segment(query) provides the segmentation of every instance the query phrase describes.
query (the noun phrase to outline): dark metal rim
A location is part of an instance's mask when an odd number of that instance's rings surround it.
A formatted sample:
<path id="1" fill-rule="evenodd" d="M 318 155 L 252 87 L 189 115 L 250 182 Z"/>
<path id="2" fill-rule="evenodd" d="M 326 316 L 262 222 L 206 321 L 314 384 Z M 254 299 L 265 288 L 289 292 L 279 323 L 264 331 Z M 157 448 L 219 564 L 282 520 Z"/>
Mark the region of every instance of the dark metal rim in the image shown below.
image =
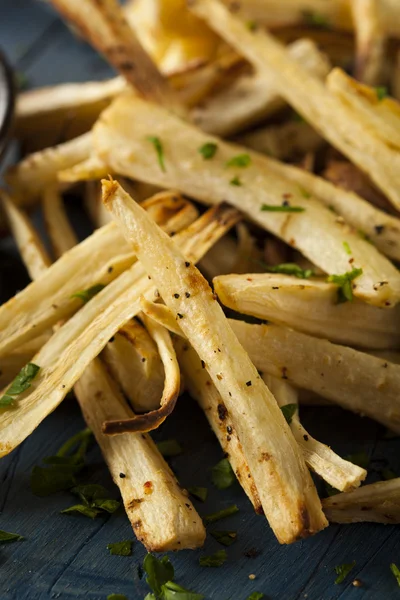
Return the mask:
<path id="1" fill-rule="evenodd" d="M 13 119 L 15 100 L 15 85 L 13 71 L 3 51 L 0 48 L 0 68 L 3 72 L 6 89 L 5 88 L 6 100 L 6 111 L 3 120 L 0 124 L 0 160 L 7 146 L 8 139 Z"/>

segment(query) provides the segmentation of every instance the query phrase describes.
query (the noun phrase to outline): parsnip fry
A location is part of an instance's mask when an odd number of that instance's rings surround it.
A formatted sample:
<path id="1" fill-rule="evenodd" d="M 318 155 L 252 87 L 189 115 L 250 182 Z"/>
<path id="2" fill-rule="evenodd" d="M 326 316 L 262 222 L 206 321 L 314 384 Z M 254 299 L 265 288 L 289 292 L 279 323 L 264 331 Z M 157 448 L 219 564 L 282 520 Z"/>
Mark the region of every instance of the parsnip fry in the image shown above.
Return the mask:
<path id="1" fill-rule="evenodd" d="M 176 335 L 186 338 L 186 337 L 175 318 L 173 311 L 169 307 L 164 304 L 153 302 L 143 297 L 140 300 L 142 311 L 148 318 L 158 323 Z"/>
<path id="2" fill-rule="evenodd" d="M 135 263 L 87 303 L 58 330 L 33 359 L 34 364 L 39 366 L 40 370 L 30 388 L 16 399 L 14 404 L 1 409 L 2 417 L 0 424 L 0 456 L 9 453 L 30 434 L 45 417 L 55 409 L 82 374 L 85 368 L 100 352 L 110 338 L 130 319 L 140 312 L 140 298 L 143 294 L 150 299 L 155 298 L 156 290 L 153 282 L 146 277 L 140 264 Z M 189 261 L 199 260 L 212 244 L 237 223 L 239 217 L 236 210 L 221 206 L 208 211 L 193 224 L 175 236 L 174 240 L 182 249 Z M 43 275 L 36 283 L 44 281 Z"/>
<path id="3" fill-rule="evenodd" d="M 17 350 L 5 356 L 0 358 L 0 389 L 3 389 L 11 383 L 16 376 L 27 363 L 32 362 L 33 355 L 37 354 L 44 344 L 48 341 L 51 336 L 50 331 L 38 337 L 23 345 Z"/>
<path id="4" fill-rule="evenodd" d="M 400 432 L 400 367 L 394 364 L 367 354 L 276 325 L 253 325 L 231 319 L 230 323 L 236 335 L 259 371 L 278 377 L 283 377 L 297 387 L 304 388 L 320 395 L 351 411 L 368 416 L 385 425 L 396 432 Z"/>
<path id="5" fill-rule="evenodd" d="M 366 485 L 347 493 L 338 494 L 330 497 L 323 500 L 323 509 L 329 521 L 344 524 L 364 522 L 372 522 L 390 524 L 400 523 L 400 478 L 396 478 L 391 480 L 378 482 L 373 484 Z"/>
<path id="6" fill-rule="evenodd" d="M 195 267 L 133 201 L 116 182 L 103 180 L 103 200 L 119 223 L 127 239 L 132 243 L 140 261 L 156 283 L 161 295 L 168 306 L 176 313 L 179 324 L 205 365 L 225 404 L 237 432 L 257 488 L 264 511 L 280 543 L 289 543 L 318 531 L 326 526 L 315 489 L 297 446 L 291 435 L 287 424 L 272 395 L 262 381 L 256 370 L 230 328 L 206 281 Z"/>
<path id="7" fill-rule="evenodd" d="M 309 434 L 301 424 L 297 410 L 291 420 L 290 426 L 293 434 L 303 453 L 307 465 L 328 483 L 335 488 L 341 491 L 348 491 L 358 486 L 365 478 L 367 474 L 366 470 L 350 462 L 343 459 L 334 452 L 326 445 L 318 441 Z M 266 384 L 274 395 L 278 403 L 281 408 L 291 404 L 298 404 L 298 395 L 296 390 L 284 380 L 273 377 L 269 375 L 264 375 L 263 378 Z"/>
<path id="8" fill-rule="evenodd" d="M 381 4 L 380 0 L 353 0 L 349 3 L 351 8 L 355 32 L 356 42 L 356 58 L 354 71 L 356 79 L 370 85 L 379 85 L 384 77 L 386 41 L 386 34 L 381 16 Z"/>
<path id="9" fill-rule="evenodd" d="M 384 192 L 395 206 L 400 207 L 400 155 L 398 151 L 386 144 L 366 128 L 357 113 L 328 90 L 320 81 L 291 59 L 284 47 L 269 34 L 263 31 L 252 31 L 217 0 L 192 0 L 189 7 L 200 16 L 229 43 L 258 69 L 273 76 L 276 90 L 283 98 L 301 114 L 333 145 L 344 154 L 362 170 L 366 172 L 380 189 Z"/>
<path id="10" fill-rule="evenodd" d="M 45 272 L 39 279 L 28 286 L 0 308 L 0 355 L 10 352 L 21 344 L 35 337 L 58 322 L 72 315 L 81 305 L 82 301 L 70 297 L 77 292 L 85 290 L 97 284 L 107 284 L 137 261 L 131 247 L 126 243 L 117 226 L 111 223 L 97 231 L 62 257 Z M 152 199 L 149 203 L 152 213 L 152 217 L 169 232 L 175 232 L 192 222 L 195 211 L 187 208 L 187 201 L 180 199 L 173 192 L 168 203 L 166 195 L 158 196 L 159 209 L 157 210 Z"/>
<path id="11" fill-rule="evenodd" d="M 277 173 L 266 157 L 204 134 L 159 107 L 152 106 L 133 96 L 125 96 L 116 100 L 103 113 L 93 130 L 95 147 L 101 159 L 105 161 L 112 171 L 165 187 L 175 187 L 183 192 L 208 204 L 219 202 L 221 198 L 240 209 L 249 217 L 296 248 L 327 273 L 340 274 L 349 270 L 349 256 L 344 249 L 343 243 L 347 242 L 352 251 L 353 267 L 362 268 L 363 272 L 357 279 L 354 293 L 369 303 L 380 305 L 395 304 L 400 297 L 400 275 L 397 269 L 370 244 L 349 228 L 328 209 L 315 199 L 306 197 L 300 186 Z M 161 169 L 154 151 L 147 139 L 150 132 L 162 142 L 165 171 Z M 213 159 L 205 160 L 198 150 L 207 143 L 216 143 L 217 151 Z M 227 166 L 232 158 L 246 154 L 246 167 Z M 294 213 L 286 212 L 285 202 L 303 212 Z M 236 176 L 240 177 L 241 185 L 231 185 L 232 179 Z M 388 285 L 377 287 L 379 281 L 388 281 Z M 277 207 L 278 212 L 269 211 L 270 206 Z"/>
<path id="12" fill-rule="evenodd" d="M 213 280 L 214 288 L 222 304 L 238 312 L 287 326 L 300 331 L 338 343 L 369 349 L 377 349 L 400 348 L 400 332 L 397 327 L 400 320 L 400 305 L 388 310 L 375 307 L 356 300 L 343 303 L 338 303 L 338 287 L 331 283 L 307 279 L 300 279 L 286 275 L 264 273 L 260 273 L 241 275 L 222 275 Z"/>
<path id="13" fill-rule="evenodd" d="M 87 423 L 93 432 L 105 458 L 115 483 L 120 489 L 126 512 L 136 535 L 149 551 L 157 552 L 199 547 L 204 543 L 205 531 L 201 520 L 190 501 L 180 487 L 170 469 L 148 434 L 125 434 L 117 436 L 107 436 L 102 433 L 102 425 L 104 421 L 111 419 L 125 420 L 131 418 L 133 414 L 120 394 L 98 359 L 94 359 L 84 372 L 75 386 L 75 391 Z"/>
<path id="14" fill-rule="evenodd" d="M 156 322 L 142 314 L 141 317 L 147 329 L 157 345 L 160 356 L 164 366 L 165 378 L 164 388 L 160 403 L 160 407 L 154 410 L 141 415 L 136 415 L 123 420 L 107 420 L 103 425 L 103 432 L 109 435 L 133 432 L 150 431 L 159 427 L 172 412 L 175 406 L 180 390 L 180 372 L 178 363 L 169 332 L 162 326 Z"/>
<path id="15" fill-rule="evenodd" d="M 63 206 L 63 200 L 56 187 L 50 187 L 45 190 L 43 198 L 43 213 L 45 222 L 52 246 L 55 257 L 58 258 L 73 247 L 78 244 L 78 239 L 69 221 Z"/>
<path id="16" fill-rule="evenodd" d="M 198 403 L 204 412 L 225 454 L 229 459 L 233 470 L 240 484 L 253 505 L 256 512 L 262 515 L 263 511 L 260 500 L 254 481 L 247 464 L 237 432 L 233 425 L 230 415 L 219 393 L 213 383 L 206 369 L 202 367 L 202 363 L 196 353 L 186 340 L 177 339 L 174 344 L 176 348 L 179 362 L 184 378 L 186 389 L 189 393 Z"/>

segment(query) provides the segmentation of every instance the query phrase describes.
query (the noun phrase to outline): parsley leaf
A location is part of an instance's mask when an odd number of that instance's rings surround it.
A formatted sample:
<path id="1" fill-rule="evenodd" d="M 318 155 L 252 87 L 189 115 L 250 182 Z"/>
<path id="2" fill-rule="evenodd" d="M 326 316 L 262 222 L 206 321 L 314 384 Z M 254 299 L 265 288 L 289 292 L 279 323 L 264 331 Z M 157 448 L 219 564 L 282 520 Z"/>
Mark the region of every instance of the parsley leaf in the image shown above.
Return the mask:
<path id="1" fill-rule="evenodd" d="M 210 142 L 203 144 L 198 150 L 198 152 L 202 155 L 204 160 L 208 160 L 212 159 L 215 155 L 217 151 L 218 147 L 216 143 L 211 142 Z"/>
<path id="2" fill-rule="evenodd" d="M 348 255 L 351 255 L 352 253 L 351 249 L 347 241 L 344 241 L 343 244 L 343 246 L 345 250 Z"/>
<path id="3" fill-rule="evenodd" d="M 261 211 L 270 212 L 281 212 L 296 213 L 300 213 L 305 211 L 305 208 L 297 206 L 292 206 L 288 204 L 276 205 L 271 205 L 263 204 L 261 207 Z"/>
<path id="4" fill-rule="evenodd" d="M 2 543 L 6 543 L 23 540 L 23 536 L 19 535 L 20 534 L 11 533 L 0 530 L 0 544 Z"/>
<path id="5" fill-rule="evenodd" d="M 250 155 L 246 154 L 240 154 L 238 155 L 233 157 L 229 160 L 226 163 L 226 167 L 239 167 L 243 168 L 248 167 L 251 163 L 251 159 Z"/>
<path id="6" fill-rule="evenodd" d="M 204 556 L 200 557 L 199 562 L 200 566 L 207 567 L 219 567 L 223 565 L 227 559 L 227 554 L 225 550 L 220 550 L 213 554 L 214 555 Z"/>
<path id="7" fill-rule="evenodd" d="M 207 499 L 208 491 L 208 489 L 204 487 L 193 486 L 188 488 L 188 492 L 197 499 L 203 502 Z"/>
<path id="8" fill-rule="evenodd" d="M 311 193 L 307 190 L 304 188 L 299 186 L 299 191 L 302 196 L 307 199 L 310 198 L 311 198 Z"/>
<path id="9" fill-rule="evenodd" d="M 325 28 L 329 27 L 329 21 L 326 16 L 320 13 L 308 10 L 304 10 L 302 13 L 304 22 L 307 25 L 315 27 L 325 27 Z"/>
<path id="10" fill-rule="evenodd" d="M 389 95 L 387 87 L 383 86 L 381 86 L 375 88 L 376 95 L 378 100 L 381 101 Z"/>
<path id="11" fill-rule="evenodd" d="M 249 600 L 261 600 L 264 596 L 265 595 L 259 592 L 254 592 L 246 599 Z"/>
<path id="12" fill-rule="evenodd" d="M 131 541 L 127 540 L 121 542 L 111 543 L 107 545 L 107 549 L 108 549 L 111 555 L 124 556 L 131 556 L 132 552 L 132 546 L 133 542 Z"/>
<path id="13" fill-rule="evenodd" d="M 61 512 L 62 514 L 79 513 L 90 518 L 94 518 L 104 513 L 104 512 L 112 514 L 119 508 L 120 502 L 109 497 L 109 493 L 103 486 L 96 484 L 83 484 L 75 487 L 70 491 L 79 497 L 82 503 L 71 506 Z"/>
<path id="14" fill-rule="evenodd" d="M 400 571 L 396 564 L 395 563 L 391 563 L 390 565 L 390 569 L 392 573 L 396 579 L 399 586 L 400 586 Z"/>
<path id="15" fill-rule="evenodd" d="M 355 560 L 352 563 L 339 565 L 335 567 L 335 571 L 338 576 L 335 580 L 334 584 L 341 584 L 356 564 Z"/>
<path id="16" fill-rule="evenodd" d="M 290 275 L 292 275 L 298 278 L 306 279 L 314 275 L 314 272 L 310 269 L 303 269 L 295 263 L 283 263 L 279 265 L 271 266 L 267 265 L 263 263 L 264 268 L 269 272 Z"/>
<path id="17" fill-rule="evenodd" d="M 240 511 L 237 505 L 231 505 L 231 506 L 211 514 L 207 515 L 204 517 L 204 521 L 206 524 L 213 523 L 219 520 L 232 515 Z"/>
<path id="18" fill-rule="evenodd" d="M 183 450 L 181 446 L 177 440 L 172 439 L 168 440 L 165 440 L 157 443 L 157 447 L 162 456 L 166 458 L 178 456 L 178 455 L 182 454 Z"/>
<path id="19" fill-rule="evenodd" d="M 226 489 L 232 485 L 235 482 L 236 478 L 228 459 L 224 458 L 219 462 L 212 468 L 212 481 L 216 488 L 221 490 Z"/>
<path id="20" fill-rule="evenodd" d="M 157 559 L 152 553 L 148 553 L 144 559 L 143 568 L 147 575 L 146 581 L 149 586 L 156 595 L 156 596 L 160 596 L 162 592 L 162 586 L 174 579 L 174 568 L 167 556 L 162 557 L 161 559 Z"/>
<path id="21" fill-rule="evenodd" d="M 363 271 L 361 268 L 355 268 L 341 275 L 331 275 L 327 278 L 327 282 L 333 283 L 339 287 L 339 296 L 338 298 L 339 302 L 351 301 L 353 300 L 352 281 L 361 275 L 362 275 Z"/>
<path id="22" fill-rule="evenodd" d="M 292 419 L 296 412 L 298 408 L 298 405 L 294 403 L 290 404 L 288 404 L 280 407 L 284 417 L 287 423 L 290 425 L 292 421 Z"/>
<path id="23" fill-rule="evenodd" d="M 114 593 L 107 596 L 107 600 L 128 600 L 128 598 L 123 594 L 114 594 Z"/>
<path id="24" fill-rule="evenodd" d="M 164 160 L 164 153 L 162 144 L 161 139 L 155 136 L 148 136 L 146 139 L 153 144 L 153 145 L 155 149 L 160 167 L 163 172 L 167 172 L 166 171 Z"/>
<path id="25" fill-rule="evenodd" d="M 221 530 L 215 530 L 210 532 L 211 536 L 218 542 L 223 545 L 228 547 L 234 543 L 237 539 L 237 532 L 235 531 Z"/>
<path id="26" fill-rule="evenodd" d="M 81 300 L 86 304 L 88 302 L 95 296 L 105 288 L 105 285 L 101 284 L 95 284 L 95 285 L 85 290 L 78 291 L 71 295 L 70 298 L 77 298 Z"/>
<path id="27" fill-rule="evenodd" d="M 0 399 L 0 407 L 8 406 L 14 402 L 15 397 L 19 395 L 31 387 L 31 383 L 37 375 L 41 368 L 33 363 L 29 363 L 24 366 L 8 388 L 5 393 Z"/>
<path id="28" fill-rule="evenodd" d="M 77 513 L 87 517 L 93 519 L 97 517 L 101 514 L 101 510 L 82 504 L 77 504 L 69 507 L 61 511 L 61 514 L 73 514 Z"/>
<path id="29" fill-rule="evenodd" d="M 162 586 L 162 600 L 203 600 L 204 596 L 188 590 L 182 587 L 173 581 L 170 581 Z M 153 600 L 151 597 L 149 600 Z"/>
<path id="30" fill-rule="evenodd" d="M 242 186 L 242 183 L 239 177 L 237 176 L 236 176 L 230 180 L 230 185 L 239 187 Z"/>

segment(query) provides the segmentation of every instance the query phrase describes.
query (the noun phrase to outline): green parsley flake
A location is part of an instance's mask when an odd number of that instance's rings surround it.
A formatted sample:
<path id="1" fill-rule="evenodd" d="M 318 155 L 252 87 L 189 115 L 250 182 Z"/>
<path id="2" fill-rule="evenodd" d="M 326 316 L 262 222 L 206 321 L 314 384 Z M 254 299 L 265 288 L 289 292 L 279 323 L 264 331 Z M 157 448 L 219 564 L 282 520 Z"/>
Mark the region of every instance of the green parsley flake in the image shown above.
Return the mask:
<path id="1" fill-rule="evenodd" d="M 209 142 L 204 144 L 198 149 L 198 152 L 202 155 L 204 160 L 211 160 L 215 155 L 218 149 L 217 143 Z"/>
<path id="2" fill-rule="evenodd" d="M 333 283 L 339 287 L 339 302 L 351 301 L 353 300 L 352 281 L 361 275 L 362 275 L 363 271 L 361 268 L 355 268 L 351 271 L 347 272 L 341 275 L 331 275 L 327 278 L 327 282 Z"/>
<path id="3" fill-rule="evenodd" d="M 398 586 L 400 587 L 400 571 L 396 564 L 395 563 L 391 563 L 390 565 L 390 569 L 395 578 L 396 578 Z"/>
<path id="4" fill-rule="evenodd" d="M 343 246 L 345 250 L 348 255 L 351 255 L 352 253 L 351 249 L 347 241 L 344 241 L 343 244 Z"/>
<path id="5" fill-rule="evenodd" d="M 242 183 L 239 177 L 237 176 L 236 176 L 230 180 L 230 185 L 240 187 L 242 186 Z"/>
<path id="6" fill-rule="evenodd" d="M 11 533 L 0 530 L 0 544 L 3 543 L 7 543 L 16 541 L 20 541 L 24 539 L 23 536 L 19 535 L 20 534 Z"/>
<path id="7" fill-rule="evenodd" d="M 29 363 L 24 366 L 8 388 L 5 393 L 0 399 L 0 407 L 4 407 L 12 404 L 17 396 L 24 392 L 31 387 L 31 383 L 40 371 L 40 367 L 33 363 Z"/>
<path id="8" fill-rule="evenodd" d="M 272 266 L 266 265 L 263 262 L 264 267 L 268 272 L 281 274 L 292 275 L 296 277 L 301 279 L 305 279 L 309 278 L 314 275 L 313 270 L 309 269 L 303 269 L 295 263 L 285 263 L 278 265 Z"/>
<path id="9" fill-rule="evenodd" d="M 381 86 L 375 88 L 376 95 L 378 100 L 381 101 L 389 95 L 387 87 L 383 86 Z"/>
<path id="10" fill-rule="evenodd" d="M 330 24 L 326 16 L 320 13 L 308 10 L 304 10 L 302 13 L 304 22 L 307 25 L 315 27 L 321 27 L 328 28 Z"/>
<path id="11" fill-rule="evenodd" d="M 226 167 L 239 167 L 243 168 L 248 167 L 251 163 L 251 159 L 250 155 L 246 154 L 241 154 L 231 158 L 231 159 L 226 162 Z"/>
<path id="12" fill-rule="evenodd" d="M 256 31 L 257 27 L 257 22 L 253 20 L 251 20 L 246 22 L 246 26 L 248 29 L 248 30 L 253 32 Z"/>
<path id="13" fill-rule="evenodd" d="M 239 510 L 237 506 L 238 505 L 231 505 L 231 506 L 211 514 L 204 516 L 204 520 L 206 524 L 213 523 L 227 517 L 237 513 Z"/>
<path id="14" fill-rule="evenodd" d="M 64 514 L 78 513 L 88 517 L 93 518 L 107 513 L 112 514 L 119 508 L 120 502 L 109 497 L 109 493 L 103 486 L 96 484 L 84 484 L 73 487 L 71 492 L 79 497 L 82 503 L 74 505 L 60 512 Z"/>
<path id="15" fill-rule="evenodd" d="M 249 600 L 262 600 L 260 599 L 264 598 L 264 594 L 263 594 L 259 592 L 254 592 L 246 599 Z"/>
<path id="16" fill-rule="evenodd" d="M 132 554 L 132 548 L 133 542 L 128 540 L 125 540 L 125 541 L 113 543 L 108 544 L 107 547 L 111 555 L 124 556 L 131 556 Z"/>
<path id="17" fill-rule="evenodd" d="M 210 532 L 211 536 L 218 542 L 224 546 L 230 547 L 229 546 L 236 542 L 237 538 L 237 532 L 235 531 L 223 530 L 215 530 Z"/>
<path id="18" fill-rule="evenodd" d="M 287 423 L 290 425 L 292 421 L 292 419 L 296 412 L 298 408 L 298 405 L 294 403 L 290 404 L 288 404 L 280 407 L 284 417 Z"/>
<path id="19" fill-rule="evenodd" d="M 207 499 L 208 491 L 207 487 L 202 487 L 194 486 L 188 488 L 188 492 L 197 499 L 203 502 Z"/>
<path id="20" fill-rule="evenodd" d="M 289 204 L 275 205 L 271 205 L 263 204 L 261 207 L 261 211 L 270 212 L 279 212 L 296 213 L 300 213 L 305 211 L 305 208 L 297 206 L 292 206 Z"/>
<path id="21" fill-rule="evenodd" d="M 114 593 L 107 596 L 107 600 L 128 600 L 127 596 L 126 596 L 123 594 L 114 594 Z"/>
<path id="22" fill-rule="evenodd" d="M 204 596 L 191 591 L 184 588 L 178 584 L 172 581 L 169 581 L 162 586 L 162 592 L 161 596 L 162 600 L 203 600 Z M 151 595 L 148 595 L 151 597 L 147 600 L 155 600 L 155 597 Z"/>
<path id="23" fill-rule="evenodd" d="M 181 446 L 177 440 L 173 439 L 168 439 L 170 440 L 165 440 L 157 443 L 157 448 L 164 458 L 168 458 L 177 456 L 182 454 L 183 450 Z"/>
<path id="24" fill-rule="evenodd" d="M 356 564 L 355 560 L 352 563 L 339 565 L 335 567 L 335 571 L 338 576 L 335 580 L 334 584 L 341 584 L 345 579 L 350 572 L 354 567 Z"/>
<path id="25" fill-rule="evenodd" d="M 225 550 L 220 550 L 213 554 L 214 555 L 204 556 L 200 557 L 199 562 L 200 566 L 207 567 L 220 567 L 226 562 L 227 558 L 227 554 Z"/>
<path id="26" fill-rule="evenodd" d="M 88 302 L 105 288 L 105 285 L 101 284 L 97 284 L 85 290 L 79 291 L 73 294 L 72 294 L 70 298 L 77 298 L 81 300 L 86 304 Z"/>
<path id="27" fill-rule="evenodd" d="M 311 193 L 309 192 L 305 189 L 301 187 L 299 187 L 299 191 L 302 196 L 303 197 L 307 199 L 311 198 Z"/>
<path id="28" fill-rule="evenodd" d="M 159 137 L 153 136 L 148 136 L 146 139 L 153 144 L 153 145 L 155 149 L 160 167 L 163 172 L 167 172 L 166 171 L 164 160 L 164 153 L 163 146 L 161 141 Z"/>
<path id="29" fill-rule="evenodd" d="M 236 480 L 236 478 L 228 459 L 224 458 L 219 462 L 212 468 L 212 481 L 217 489 L 222 490 L 226 489 L 232 485 Z"/>
<path id="30" fill-rule="evenodd" d="M 164 556 L 160 559 L 156 558 L 152 553 L 148 553 L 145 558 L 143 564 L 143 568 L 147 576 L 146 581 L 152 591 L 156 596 L 160 596 L 162 591 L 162 586 L 168 582 L 173 580 L 174 576 L 174 569 L 172 564 L 167 556 Z"/>

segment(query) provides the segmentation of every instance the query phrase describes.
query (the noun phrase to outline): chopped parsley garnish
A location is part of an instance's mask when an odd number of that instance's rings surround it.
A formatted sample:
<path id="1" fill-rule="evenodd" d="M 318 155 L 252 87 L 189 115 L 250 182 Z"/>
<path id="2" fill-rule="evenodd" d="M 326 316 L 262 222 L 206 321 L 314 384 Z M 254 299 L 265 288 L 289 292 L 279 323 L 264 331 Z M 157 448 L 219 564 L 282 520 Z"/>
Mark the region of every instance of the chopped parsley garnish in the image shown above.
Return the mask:
<path id="1" fill-rule="evenodd" d="M 315 27 L 325 27 L 325 28 L 329 27 L 329 21 L 326 16 L 320 13 L 308 10 L 304 10 L 302 13 L 304 22 L 307 25 Z"/>
<path id="2" fill-rule="evenodd" d="M 189 494 L 190 494 L 199 500 L 203 502 L 207 499 L 208 491 L 209 490 L 205 487 L 192 486 L 194 487 L 189 487 L 188 490 Z"/>
<path id="3" fill-rule="evenodd" d="M 399 586 L 400 588 L 400 571 L 396 564 L 395 563 L 391 563 L 390 565 L 390 569 L 392 573 L 396 579 L 397 583 Z"/>
<path id="4" fill-rule="evenodd" d="M 230 185 L 239 187 L 242 186 L 242 183 L 239 177 L 237 176 L 236 176 L 230 180 Z"/>
<path id="5" fill-rule="evenodd" d="M 213 523 L 222 519 L 226 517 L 230 516 L 239 512 L 237 505 L 231 505 L 231 506 L 211 514 L 204 516 L 204 520 L 206 524 Z"/>
<path id="6" fill-rule="evenodd" d="M 380 86 L 375 88 L 376 95 L 378 100 L 381 101 L 389 95 L 387 87 L 383 86 Z"/>
<path id="7" fill-rule="evenodd" d="M 353 300 L 352 281 L 361 275 L 362 275 L 363 271 L 361 268 L 355 268 L 341 275 L 331 275 L 327 278 L 327 282 L 333 283 L 339 287 L 339 296 L 338 298 L 339 302 L 351 301 Z"/>
<path id="8" fill-rule="evenodd" d="M 343 246 L 345 250 L 348 255 L 351 255 L 352 253 L 351 249 L 347 241 L 344 241 L 343 244 Z"/>
<path id="9" fill-rule="evenodd" d="M 246 26 L 250 31 L 254 32 L 257 28 L 257 22 L 253 20 L 251 20 L 246 22 Z"/>
<path id="10" fill-rule="evenodd" d="M 311 197 L 311 193 L 309 192 L 304 188 L 299 186 L 299 191 L 302 196 L 307 199 Z"/>
<path id="11" fill-rule="evenodd" d="M 290 275 L 292 275 L 298 278 L 305 279 L 309 278 L 314 275 L 313 270 L 309 269 L 303 269 L 295 263 L 284 263 L 279 265 L 271 266 L 267 265 L 263 263 L 264 268 L 269 272 Z"/>
<path id="12" fill-rule="evenodd" d="M 114 593 L 107 596 L 107 600 L 128 600 L 127 596 L 126 596 L 123 594 L 114 594 Z"/>
<path id="13" fill-rule="evenodd" d="M 210 532 L 211 536 L 218 542 L 224 546 L 229 546 L 233 544 L 237 539 L 237 532 L 235 531 L 221 530 L 215 530 Z"/>
<path id="14" fill-rule="evenodd" d="M 305 211 L 305 208 L 297 206 L 292 206 L 289 204 L 275 205 L 271 205 L 263 204 L 261 207 L 260 211 L 271 212 L 281 212 L 296 213 L 300 213 Z"/>
<path id="15" fill-rule="evenodd" d="M 160 167 L 163 172 L 167 172 L 166 171 L 164 160 L 164 152 L 161 140 L 158 137 L 154 136 L 148 136 L 146 139 L 153 144 L 153 145 L 155 149 Z"/>
<path id="16" fill-rule="evenodd" d="M 81 501 L 81 504 L 76 504 L 60 512 L 64 514 L 78 513 L 91 518 L 94 518 L 105 513 L 113 514 L 119 507 L 121 503 L 114 499 L 110 498 L 109 493 L 103 486 L 96 484 L 83 484 L 72 488 L 71 492 L 79 497 Z"/>
<path id="17" fill-rule="evenodd" d="M 160 560 L 150 553 L 144 558 L 143 568 L 147 576 L 146 581 L 152 591 L 145 598 L 145 600 L 203 600 L 204 596 L 186 589 L 173 581 L 174 575 L 174 569 L 168 557 L 164 556 Z"/>
<path id="18" fill-rule="evenodd" d="M 178 584 L 172 581 L 169 581 L 162 586 L 162 592 L 161 596 L 162 600 L 203 600 L 204 596 L 191 591 L 184 588 Z"/>
<path id="19" fill-rule="evenodd" d="M 264 594 L 263 594 L 259 592 L 254 592 L 246 599 L 249 600 L 262 600 L 260 599 L 264 598 Z"/>
<path id="20" fill-rule="evenodd" d="M 108 549 L 111 555 L 124 556 L 131 556 L 132 554 L 132 548 L 133 542 L 128 540 L 120 542 L 112 543 L 111 543 L 107 545 L 107 549 Z"/>
<path id="21" fill-rule="evenodd" d="M 164 458 L 168 458 L 177 456 L 182 454 L 183 450 L 181 446 L 177 440 L 173 439 L 168 439 L 170 440 L 165 440 L 157 443 L 157 448 Z"/>
<path id="22" fill-rule="evenodd" d="M 239 167 L 243 168 L 248 167 L 251 163 L 251 159 L 250 155 L 246 154 L 241 154 L 231 158 L 231 159 L 226 162 L 226 166 L 229 167 Z"/>
<path id="23" fill-rule="evenodd" d="M 29 363 L 24 366 L 15 378 L 2 397 L 0 397 L 0 407 L 4 407 L 9 405 L 13 403 L 16 397 L 31 387 L 31 383 L 37 375 L 40 370 L 40 367 L 33 363 Z"/>
<path id="24" fill-rule="evenodd" d="M 341 584 L 345 579 L 350 572 L 354 567 L 356 564 L 355 560 L 352 563 L 339 565 L 335 567 L 335 571 L 338 576 L 335 580 L 334 584 Z"/>
<path id="25" fill-rule="evenodd" d="M 227 558 L 227 554 L 225 550 L 220 550 L 213 554 L 214 555 L 204 556 L 200 557 L 199 562 L 200 566 L 207 567 L 220 567 L 226 562 Z"/>
<path id="26" fill-rule="evenodd" d="M 97 284 L 85 290 L 74 292 L 76 293 L 72 294 L 70 298 L 77 298 L 81 300 L 86 304 L 88 302 L 105 288 L 105 285 L 101 284 Z"/>
<path id="27" fill-rule="evenodd" d="M 215 465 L 212 469 L 212 481 L 216 488 L 221 490 L 226 489 L 232 485 L 236 480 L 236 478 L 228 459 L 224 458 Z"/>
<path id="28" fill-rule="evenodd" d="M 0 544 L 2 543 L 6 543 L 23 540 L 23 536 L 19 535 L 20 534 L 11 533 L 0 530 Z"/>
<path id="29" fill-rule="evenodd" d="M 292 419 L 296 412 L 298 408 L 298 405 L 294 403 L 290 404 L 288 404 L 280 407 L 284 417 L 287 423 L 290 425 L 292 421 Z"/>
<path id="30" fill-rule="evenodd" d="M 208 142 L 201 146 L 198 150 L 198 152 L 202 155 L 204 160 L 208 160 L 212 159 L 215 155 L 218 149 L 218 145 L 212 142 Z"/>
<path id="31" fill-rule="evenodd" d="M 362 468 L 366 469 L 368 467 L 370 460 L 369 462 L 369 457 L 366 452 L 362 451 L 356 453 L 345 456 L 345 460 L 346 460 Z"/>

